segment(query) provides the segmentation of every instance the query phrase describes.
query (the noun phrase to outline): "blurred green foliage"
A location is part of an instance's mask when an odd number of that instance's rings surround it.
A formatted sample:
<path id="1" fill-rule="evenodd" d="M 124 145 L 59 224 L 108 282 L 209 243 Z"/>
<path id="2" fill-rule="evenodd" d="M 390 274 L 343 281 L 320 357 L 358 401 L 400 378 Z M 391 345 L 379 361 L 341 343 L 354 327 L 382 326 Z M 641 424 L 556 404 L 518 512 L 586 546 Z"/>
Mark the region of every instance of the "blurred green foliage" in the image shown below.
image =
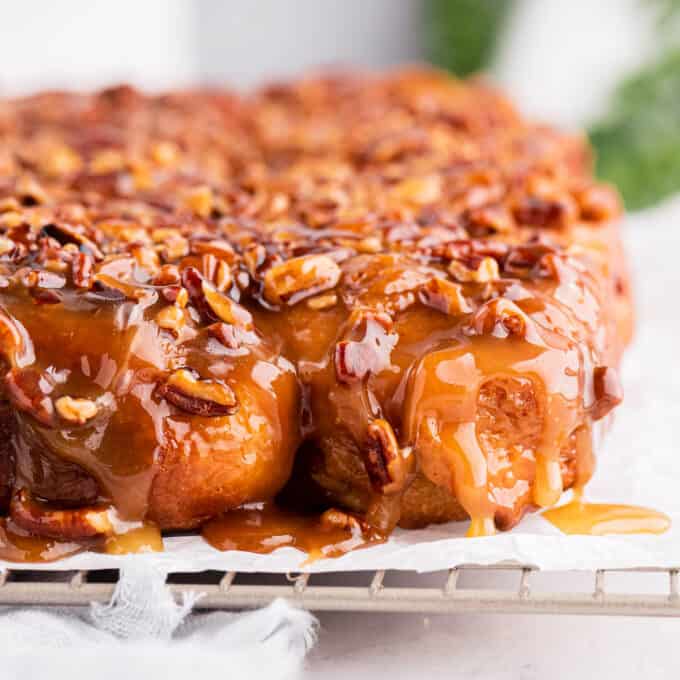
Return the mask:
<path id="1" fill-rule="evenodd" d="M 513 0 L 429 0 L 425 4 L 425 14 L 424 18 L 425 38 L 429 61 L 458 75 L 465 76 L 483 69 L 491 60 L 498 36 L 502 30 L 507 16 L 513 4 Z"/>
<path id="2" fill-rule="evenodd" d="M 680 190 L 680 49 L 676 48 L 623 82 L 614 94 L 608 115 L 590 129 L 590 137 L 596 152 L 596 169 L 598 176 L 617 185 L 629 209 L 642 209 Z"/>

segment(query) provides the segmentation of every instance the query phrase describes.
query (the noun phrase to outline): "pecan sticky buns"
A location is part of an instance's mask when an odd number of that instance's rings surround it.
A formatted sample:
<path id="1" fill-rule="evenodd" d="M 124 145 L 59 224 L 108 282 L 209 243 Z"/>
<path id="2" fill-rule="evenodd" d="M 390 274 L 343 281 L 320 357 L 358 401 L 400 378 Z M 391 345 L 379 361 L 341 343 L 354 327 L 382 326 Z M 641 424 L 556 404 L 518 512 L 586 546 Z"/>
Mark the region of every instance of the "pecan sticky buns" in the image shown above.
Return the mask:
<path id="1" fill-rule="evenodd" d="M 346 510 L 381 531 L 471 517 L 473 535 L 512 527 L 527 509 L 554 505 L 564 489 L 586 483 L 593 469 L 592 425 L 621 400 L 615 369 L 632 326 L 627 279 L 615 222 L 621 208 L 615 192 L 593 181 L 585 141 L 523 120 L 504 98 L 480 82 L 461 82 L 436 72 L 413 70 L 382 76 L 330 76 L 271 86 L 244 97 L 217 90 L 146 96 L 124 86 L 92 94 L 48 93 L 0 104 L 0 347 L 2 355 L 2 506 L 16 530 L 54 539 L 79 540 L 115 533 L 123 522 L 148 521 L 164 529 L 196 528 L 209 518 L 251 502 L 273 499 L 288 482 L 297 503 Z"/>

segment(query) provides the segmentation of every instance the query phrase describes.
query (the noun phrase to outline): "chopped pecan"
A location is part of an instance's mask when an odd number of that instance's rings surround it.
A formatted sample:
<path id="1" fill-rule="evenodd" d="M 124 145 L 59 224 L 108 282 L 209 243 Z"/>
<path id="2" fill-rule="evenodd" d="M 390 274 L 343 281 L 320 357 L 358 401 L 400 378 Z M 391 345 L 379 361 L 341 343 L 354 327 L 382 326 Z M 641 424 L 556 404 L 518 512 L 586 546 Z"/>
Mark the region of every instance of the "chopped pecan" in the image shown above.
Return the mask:
<path id="1" fill-rule="evenodd" d="M 30 290 L 30 294 L 36 303 L 41 304 L 57 304 L 61 303 L 62 299 L 61 295 L 57 292 L 55 290 L 34 288 Z"/>
<path id="2" fill-rule="evenodd" d="M 513 302 L 504 298 L 494 298 L 480 307 L 470 321 L 470 327 L 477 335 L 491 335 L 495 337 L 502 338 L 513 336 L 526 339 L 530 325 L 533 331 L 532 323 L 528 316 Z"/>
<path id="3" fill-rule="evenodd" d="M 46 191 L 38 182 L 35 178 L 28 175 L 25 175 L 18 180 L 16 184 L 15 191 L 20 201 L 21 205 L 28 207 L 43 204 L 48 202 L 48 197 Z"/>
<path id="4" fill-rule="evenodd" d="M 82 425 L 96 416 L 99 410 L 97 405 L 94 401 L 84 398 L 75 398 L 68 396 L 62 396 L 55 401 L 54 405 L 61 418 L 70 422 Z"/>
<path id="5" fill-rule="evenodd" d="M 179 269 L 175 264 L 163 264 L 152 280 L 153 285 L 164 286 L 179 284 L 181 280 Z"/>
<path id="6" fill-rule="evenodd" d="M 512 216 L 505 206 L 497 205 L 474 208 L 468 210 L 463 213 L 462 218 L 463 223 L 468 233 L 476 237 L 489 235 L 496 233 L 506 233 L 512 230 L 514 223 Z"/>
<path id="7" fill-rule="evenodd" d="M 213 255 L 217 258 L 225 261 L 230 264 L 234 262 L 236 257 L 233 247 L 227 241 L 214 239 L 210 240 L 205 240 L 193 239 L 190 244 L 190 249 L 192 253 L 200 255 L 209 254 Z"/>
<path id="8" fill-rule="evenodd" d="M 62 222 L 57 223 L 50 223 L 42 227 L 41 234 L 53 238 L 63 245 L 70 244 L 76 245 L 81 251 L 89 254 L 96 260 L 102 260 L 104 256 L 98 245 L 85 234 L 82 228 L 78 228 Z"/>
<path id="9" fill-rule="evenodd" d="M 519 224 L 538 227 L 560 229 L 565 227 L 573 220 L 576 210 L 574 201 L 567 195 L 555 197 L 529 196 L 520 198 L 514 208 L 514 216 Z"/>
<path id="10" fill-rule="evenodd" d="M 369 254 L 374 254 L 380 252 L 382 249 L 382 242 L 380 238 L 376 236 L 371 237 L 366 237 L 355 243 L 356 250 L 360 253 Z"/>
<path id="11" fill-rule="evenodd" d="M 521 278 L 546 278 L 552 275 L 552 270 L 548 265 L 548 260 L 546 256 L 556 253 L 556 249 L 553 245 L 543 240 L 535 240 L 535 241 L 512 247 L 505 260 L 503 265 L 504 273 L 511 276 L 515 276 Z"/>
<path id="12" fill-rule="evenodd" d="M 180 154 L 180 151 L 176 144 L 168 141 L 162 141 L 154 144 L 151 149 L 151 158 L 159 165 L 165 167 L 170 167 L 176 164 L 177 161 Z"/>
<path id="13" fill-rule="evenodd" d="M 136 301 L 149 300 L 157 298 L 157 292 L 150 288 L 140 285 L 135 285 L 106 274 L 99 273 L 94 276 L 95 286 L 105 289 L 118 291 L 127 299 Z"/>
<path id="14" fill-rule="evenodd" d="M 330 529 L 340 529 L 349 531 L 353 533 L 362 533 L 370 529 L 367 524 L 353 515 L 341 510 L 331 508 L 322 513 L 320 517 L 320 522 L 321 526 Z"/>
<path id="15" fill-rule="evenodd" d="M 338 299 L 336 293 L 330 293 L 316 296 L 308 299 L 305 305 L 310 309 L 318 311 L 334 307 L 337 303 Z"/>
<path id="16" fill-rule="evenodd" d="M 33 352 L 31 343 L 26 341 L 23 328 L 19 324 L 0 307 L 0 355 L 10 367 L 14 368 L 18 365 L 24 365 L 33 360 Z"/>
<path id="17" fill-rule="evenodd" d="M 348 384 L 362 380 L 370 375 L 374 375 L 388 368 L 391 364 L 391 352 L 397 338 L 389 334 L 392 322 L 391 318 L 385 314 L 362 310 L 354 314 L 350 322 L 352 335 L 362 333 L 359 340 L 343 339 L 335 345 L 334 362 L 337 380 L 342 383 Z"/>
<path id="18" fill-rule="evenodd" d="M 484 283 L 497 280 L 500 276 L 498 262 L 492 257 L 471 256 L 463 260 L 454 259 L 449 263 L 448 270 L 449 274 L 455 279 L 460 282 L 469 282 Z"/>
<path id="19" fill-rule="evenodd" d="M 160 262 L 157 252 L 150 247 L 143 245 L 134 245 L 129 249 L 141 269 L 145 270 L 149 275 L 153 275 L 160 269 Z"/>
<path id="20" fill-rule="evenodd" d="M 16 248 L 14 241 L 8 238 L 4 237 L 0 237 L 0 256 L 6 255 L 12 252 Z"/>
<path id="21" fill-rule="evenodd" d="M 583 220 L 588 221 L 597 222 L 611 220 L 621 213 L 621 204 L 618 195 L 614 189 L 608 186 L 602 185 L 591 185 L 577 192 L 575 197 L 580 210 L 580 215 Z"/>
<path id="22" fill-rule="evenodd" d="M 223 381 L 216 379 L 200 379 L 194 371 L 185 368 L 178 370 L 171 374 L 167 381 L 159 386 L 156 391 L 158 395 L 185 412 L 204 417 L 213 417 L 231 415 L 238 409 L 238 400 L 232 389 Z"/>
<path id="23" fill-rule="evenodd" d="M 216 318 L 226 323 L 235 325 L 250 330 L 253 326 L 253 322 L 252 315 L 243 307 L 224 294 L 219 292 L 213 285 L 204 280 L 202 283 L 202 291 L 207 304 Z"/>
<path id="24" fill-rule="evenodd" d="M 74 254 L 72 262 L 72 276 L 74 284 L 78 287 L 87 289 L 92 286 L 92 279 L 94 260 L 90 254 L 79 252 Z"/>
<path id="25" fill-rule="evenodd" d="M 226 347 L 230 349 L 237 349 L 244 345 L 248 345 L 257 342 L 257 335 L 254 333 L 243 328 L 222 322 L 218 322 L 208 327 L 207 332 L 213 337 Z"/>
<path id="26" fill-rule="evenodd" d="M 267 249 L 261 244 L 255 244 L 246 249 L 243 254 L 243 260 L 250 274 L 253 278 L 257 278 L 260 269 L 267 261 Z"/>
<path id="27" fill-rule="evenodd" d="M 422 304 L 437 310 L 445 314 L 453 316 L 472 312 L 473 310 L 463 294 L 461 285 L 441 278 L 433 278 L 419 289 L 419 299 Z"/>
<path id="28" fill-rule="evenodd" d="M 155 319 L 158 326 L 164 329 L 169 330 L 177 334 L 185 323 L 185 313 L 177 304 L 165 307 L 158 312 Z"/>
<path id="29" fill-rule="evenodd" d="M 37 370 L 28 368 L 23 369 L 13 368 L 4 376 L 4 384 L 5 392 L 10 402 L 16 409 L 32 416 L 41 423 L 48 426 L 52 426 L 54 421 L 54 406 L 49 395 L 52 386 L 47 378 Z"/>
<path id="30" fill-rule="evenodd" d="M 376 419 L 369 424 L 366 443 L 362 451 L 365 467 L 372 486 L 375 491 L 383 495 L 391 495 L 399 493 L 405 489 L 409 477 L 412 471 L 413 461 L 413 456 L 404 457 L 399 447 L 393 429 L 385 419 Z"/>
<path id="31" fill-rule="evenodd" d="M 326 255 L 306 255 L 293 258 L 267 269 L 264 276 L 264 296 L 267 301 L 273 304 L 288 304 L 293 305 L 304 299 L 335 287 L 342 276 L 340 268 L 333 259 Z"/>
<path id="32" fill-rule="evenodd" d="M 213 208 L 214 198 L 212 189 L 206 185 L 201 185 L 190 189 L 186 191 L 183 197 L 183 202 L 184 206 L 199 216 L 205 218 L 210 216 Z"/>
<path id="33" fill-rule="evenodd" d="M 204 279 L 200 272 L 194 267 L 186 267 L 181 274 L 181 279 L 184 291 L 186 290 L 189 300 L 199 313 L 203 320 L 209 323 L 216 322 L 218 318 L 208 303 L 203 288 Z"/>
<path id="34" fill-rule="evenodd" d="M 595 400 L 591 408 L 591 417 L 595 420 L 599 420 L 605 416 L 623 400 L 623 390 L 616 369 L 606 366 L 599 366 L 594 369 L 593 380 L 593 385 Z"/>
<path id="35" fill-rule="evenodd" d="M 161 255 L 166 263 L 171 263 L 177 261 L 186 256 L 189 252 L 189 241 L 178 233 L 174 233 L 165 239 L 162 247 L 161 248 Z"/>
<path id="36" fill-rule="evenodd" d="M 442 181 L 439 175 L 432 174 L 421 177 L 411 177 L 403 180 L 392 189 L 393 194 L 398 200 L 417 205 L 424 205 L 434 203 L 440 199 L 442 192 Z"/>
<path id="37" fill-rule="evenodd" d="M 10 515 L 12 519 L 18 526 L 34 535 L 61 540 L 83 540 L 113 533 L 114 529 L 109 509 L 93 507 L 68 510 L 51 508 L 46 504 L 34 500 L 26 489 L 21 489 L 13 495 L 10 505 Z"/>
<path id="38" fill-rule="evenodd" d="M 430 146 L 430 139 L 424 131 L 417 129 L 408 129 L 396 133 L 392 133 L 379 138 L 367 147 L 358 152 L 358 160 L 363 163 L 387 163 L 401 160 L 408 157 L 421 154 L 428 150 Z"/>

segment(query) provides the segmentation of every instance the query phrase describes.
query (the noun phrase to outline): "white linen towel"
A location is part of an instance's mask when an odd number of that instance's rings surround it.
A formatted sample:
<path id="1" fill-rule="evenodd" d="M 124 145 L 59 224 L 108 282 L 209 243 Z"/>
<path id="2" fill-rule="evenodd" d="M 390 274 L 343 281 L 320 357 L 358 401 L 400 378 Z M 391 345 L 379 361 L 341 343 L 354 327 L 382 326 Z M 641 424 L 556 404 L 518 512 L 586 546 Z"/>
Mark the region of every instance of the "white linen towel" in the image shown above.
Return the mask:
<path id="1" fill-rule="evenodd" d="M 199 614 L 190 612 L 201 593 L 190 594 L 178 605 L 166 585 L 164 574 L 153 568 L 138 566 L 124 570 L 110 603 L 105 605 L 93 603 L 88 610 L 48 608 L 0 608 L 0 677 L 4 680 L 27 680 L 93 678 L 100 680 L 149 680 L 157 677 L 193 680 L 199 673 L 201 678 L 264 678 L 270 680 L 293 677 L 300 671 L 304 657 L 315 641 L 317 620 L 308 612 L 294 608 L 281 599 L 262 609 L 238 614 L 222 612 Z"/>

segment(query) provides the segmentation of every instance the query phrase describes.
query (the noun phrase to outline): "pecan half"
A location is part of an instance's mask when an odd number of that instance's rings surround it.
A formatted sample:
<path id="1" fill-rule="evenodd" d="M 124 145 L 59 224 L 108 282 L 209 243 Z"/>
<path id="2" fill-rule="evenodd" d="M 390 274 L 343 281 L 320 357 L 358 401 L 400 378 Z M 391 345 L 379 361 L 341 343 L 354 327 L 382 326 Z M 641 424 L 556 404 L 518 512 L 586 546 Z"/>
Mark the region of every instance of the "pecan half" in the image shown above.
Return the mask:
<path id="1" fill-rule="evenodd" d="M 376 419 L 368 425 L 367 440 L 362 451 L 365 468 L 372 486 L 375 491 L 383 495 L 393 495 L 404 490 L 412 470 L 413 462 L 413 456 L 404 457 L 399 447 L 393 429 L 385 419 Z"/>
<path id="2" fill-rule="evenodd" d="M 341 275 L 341 270 L 337 263 L 330 257 L 326 255 L 307 255 L 293 258 L 269 268 L 264 275 L 264 296 L 267 301 L 273 304 L 288 304 L 293 305 L 304 299 L 335 287 L 340 279 Z"/>
<path id="3" fill-rule="evenodd" d="M 110 516 L 109 510 L 105 508 L 81 508 L 70 510 L 54 509 L 43 503 L 34 500 L 26 489 L 21 489 L 13 495 L 10 504 L 10 515 L 12 519 L 18 526 L 34 535 L 61 540 L 82 540 L 113 533 L 114 528 Z"/>
<path id="4" fill-rule="evenodd" d="M 200 379 L 197 373 L 188 369 L 179 369 L 169 376 L 166 382 L 158 386 L 156 391 L 158 395 L 185 412 L 204 417 L 214 417 L 234 414 L 238 408 L 238 400 L 232 389 L 223 381 L 216 379 Z"/>
<path id="5" fill-rule="evenodd" d="M 606 366 L 599 366 L 594 369 L 593 382 L 595 401 L 591 407 L 591 417 L 595 420 L 599 420 L 605 416 L 623 400 L 623 390 L 619 378 L 618 373 L 614 368 Z"/>
<path id="6" fill-rule="evenodd" d="M 461 285 L 441 278 L 433 278 L 424 285 L 419 291 L 418 296 L 421 303 L 445 314 L 454 316 L 469 313 L 473 311 L 471 306 L 466 299 L 463 294 Z"/>

